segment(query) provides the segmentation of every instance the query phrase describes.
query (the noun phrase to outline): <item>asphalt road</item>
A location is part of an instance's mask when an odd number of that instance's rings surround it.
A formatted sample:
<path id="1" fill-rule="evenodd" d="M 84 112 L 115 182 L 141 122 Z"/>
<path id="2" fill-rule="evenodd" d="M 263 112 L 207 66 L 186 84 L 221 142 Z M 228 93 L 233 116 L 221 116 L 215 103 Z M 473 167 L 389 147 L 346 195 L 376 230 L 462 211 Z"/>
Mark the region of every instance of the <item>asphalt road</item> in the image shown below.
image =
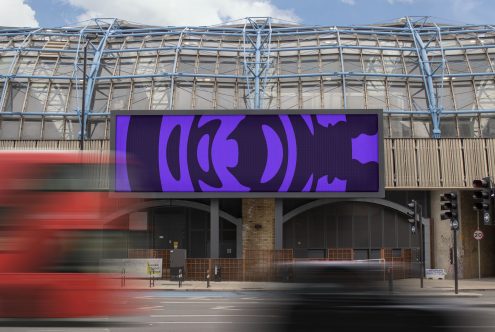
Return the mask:
<path id="1" fill-rule="evenodd" d="M 127 317 L 116 317 L 96 319 L 42 320 L 0 320 L 0 331 L 30 331 L 45 332 L 68 331 L 136 331 L 142 332 L 155 331 L 199 331 L 203 332 L 244 331 L 264 332 L 269 331 L 287 331 L 284 324 L 291 313 L 291 307 L 294 303 L 294 298 L 283 293 L 246 291 L 242 292 L 219 292 L 213 291 L 205 292 L 177 291 L 146 291 L 135 293 L 133 297 L 136 303 L 136 315 Z M 447 297 L 430 299 L 418 298 L 405 302 L 401 300 L 397 302 L 407 311 L 411 312 L 417 309 L 448 313 L 448 319 L 445 326 L 439 327 L 438 331 L 495 331 L 495 291 L 484 291 L 481 297 Z M 422 319 L 421 315 L 414 318 Z"/>

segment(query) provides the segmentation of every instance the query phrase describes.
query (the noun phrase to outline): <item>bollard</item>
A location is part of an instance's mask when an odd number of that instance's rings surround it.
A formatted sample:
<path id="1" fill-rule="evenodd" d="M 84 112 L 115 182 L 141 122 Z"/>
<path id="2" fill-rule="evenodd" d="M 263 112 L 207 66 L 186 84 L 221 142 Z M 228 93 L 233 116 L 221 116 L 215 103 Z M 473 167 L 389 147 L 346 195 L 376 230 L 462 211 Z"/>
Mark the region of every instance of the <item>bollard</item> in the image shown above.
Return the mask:
<path id="1" fill-rule="evenodd" d="M 210 286 L 210 272 L 208 269 L 206 272 L 206 276 L 207 288 L 211 287 Z"/>
<path id="2" fill-rule="evenodd" d="M 179 273 L 178 277 L 179 281 L 179 288 L 181 288 L 182 282 L 182 269 L 179 269 Z"/>

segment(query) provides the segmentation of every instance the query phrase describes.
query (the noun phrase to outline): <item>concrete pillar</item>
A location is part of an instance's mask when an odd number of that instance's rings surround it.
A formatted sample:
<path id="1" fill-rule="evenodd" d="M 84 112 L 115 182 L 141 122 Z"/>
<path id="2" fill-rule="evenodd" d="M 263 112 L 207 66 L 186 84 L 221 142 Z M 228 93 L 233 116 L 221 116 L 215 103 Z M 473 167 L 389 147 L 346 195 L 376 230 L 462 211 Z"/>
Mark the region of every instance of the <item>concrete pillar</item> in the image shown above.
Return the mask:
<path id="1" fill-rule="evenodd" d="M 219 226 L 219 199 L 211 199 L 210 206 L 210 258 L 219 258 L 219 240 L 220 242 L 219 235 L 220 231 Z"/>
<path id="2" fill-rule="evenodd" d="M 243 252 L 247 250 L 273 250 L 275 247 L 275 199 L 271 198 L 257 199 L 250 199 L 242 199 L 242 215 L 243 229 L 242 233 L 243 247 Z"/>

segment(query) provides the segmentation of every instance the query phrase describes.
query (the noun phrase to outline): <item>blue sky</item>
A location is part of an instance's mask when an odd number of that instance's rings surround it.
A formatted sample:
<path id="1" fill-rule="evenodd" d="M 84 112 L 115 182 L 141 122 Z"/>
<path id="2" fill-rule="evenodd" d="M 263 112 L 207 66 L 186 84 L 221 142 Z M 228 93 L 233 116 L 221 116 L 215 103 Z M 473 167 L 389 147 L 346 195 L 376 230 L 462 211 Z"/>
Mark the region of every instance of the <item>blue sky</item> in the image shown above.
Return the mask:
<path id="1" fill-rule="evenodd" d="M 31 20 L 22 20 L 22 10 L 17 10 L 15 14 L 0 13 L 0 25 L 25 25 L 48 27 L 54 27 L 73 24 L 94 16 L 116 17 L 145 24 L 166 25 L 199 25 L 220 23 L 220 21 L 231 20 L 248 16 L 272 16 L 309 25 L 354 25 L 387 22 L 403 16 L 432 16 L 434 21 L 449 23 L 495 23 L 495 1 L 491 0 L 1 0 L 13 3 L 22 3 L 24 9 L 30 8 L 34 13 L 34 21 L 31 14 Z"/>

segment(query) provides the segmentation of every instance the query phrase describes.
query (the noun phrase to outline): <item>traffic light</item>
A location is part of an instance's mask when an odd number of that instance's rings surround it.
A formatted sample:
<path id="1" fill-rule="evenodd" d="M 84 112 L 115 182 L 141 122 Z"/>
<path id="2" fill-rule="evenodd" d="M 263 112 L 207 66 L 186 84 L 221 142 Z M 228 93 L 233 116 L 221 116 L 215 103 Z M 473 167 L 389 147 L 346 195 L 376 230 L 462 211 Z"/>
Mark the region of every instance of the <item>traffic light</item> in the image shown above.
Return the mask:
<path id="1" fill-rule="evenodd" d="M 475 200 L 473 205 L 473 209 L 480 211 L 483 223 L 486 225 L 490 225 L 492 223 L 493 213 L 493 206 L 492 202 L 493 194 L 493 185 L 492 181 L 490 177 L 484 177 L 486 178 L 478 179 L 473 181 L 473 187 L 476 189 L 473 194 L 473 199 Z"/>
<path id="2" fill-rule="evenodd" d="M 416 221 L 418 220 L 417 215 L 417 204 L 415 200 L 411 200 L 411 202 L 407 204 L 410 210 L 407 212 L 408 218 L 409 216 L 408 221 L 410 225 L 410 229 L 412 234 L 415 234 L 416 230 Z"/>
<path id="3" fill-rule="evenodd" d="M 451 220 L 451 226 L 452 230 L 456 230 L 459 228 L 458 213 L 458 207 L 457 194 L 453 192 L 443 194 L 440 198 L 441 200 L 441 220 Z"/>

